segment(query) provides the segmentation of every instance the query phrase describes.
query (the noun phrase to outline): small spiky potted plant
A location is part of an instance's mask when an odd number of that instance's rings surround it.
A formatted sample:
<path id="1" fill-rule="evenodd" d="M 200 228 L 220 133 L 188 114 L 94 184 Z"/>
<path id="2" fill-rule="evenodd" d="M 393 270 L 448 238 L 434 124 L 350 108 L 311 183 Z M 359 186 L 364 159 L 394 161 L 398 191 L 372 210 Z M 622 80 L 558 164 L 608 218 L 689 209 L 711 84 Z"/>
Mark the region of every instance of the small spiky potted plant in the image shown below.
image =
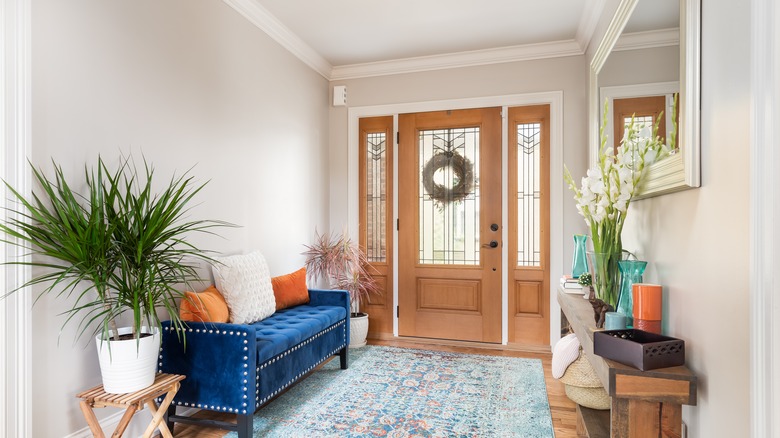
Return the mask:
<path id="1" fill-rule="evenodd" d="M 349 236 L 345 231 L 336 236 L 330 233 L 320 234 L 316 231 L 313 245 L 303 245 L 308 249 L 303 253 L 307 258 L 305 265 L 308 277 L 314 280 L 321 279 L 327 282 L 330 288 L 345 290 L 349 292 L 352 311 L 350 317 L 350 347 L 361 347 L 365 345 L 368 328 L 368 314 L 360 311 L 360 306 L 371 294 L 379 292 L 379 285 L 369 273 L 370 266 L 364 251 Z"/>
<path id="2" fill-rule="evenodd" d="M 44 286 L 39 294 L 69 298 L 69 308 L 64 308 L 65 323 L 78 320 L 78 337 L 90 331 L 95 336 L 105 391 L 112 393 L 128 393 L 153 384 L 159 347 L 160 310 L 164 309 L 174 324 L 183 325 L 178 317 L 177 304 L 184 296 L 180 286 L 198 279 L 198 263 L 212 260 L 186 239 L 192 233 L 209 232 L 214 227 L 229 225 L 223 222 L 185 219 L 190 201 L 205 185 L 195 185 L 193 179 L 185 174 L 159 186 L 159 192 L 153 190 L 154 169 L 144 162 L 144 170 L 139 172 L 129 158 L 124 158 L 113 172 L 99 156 L 97 166 L 91 169 L 85 166 L 85 179 L 76 186 L 68 182 L 61 167 L 54 163 L 54 178 L 49 177 L 41 170 L 31 165 L 37 187 L 29 199 L 9 185 L 5 185 L 17 207 L 9 208 L 12 220 L 0 224 L 0 239 L 7 244 L 22 247 L 32 257 L 8 263 L 36 268 L 32 279 L 8 293 L 18 293 L 38 284 Z M 120 323 L 129 321 L 129 327 L 119 327 Z"/>

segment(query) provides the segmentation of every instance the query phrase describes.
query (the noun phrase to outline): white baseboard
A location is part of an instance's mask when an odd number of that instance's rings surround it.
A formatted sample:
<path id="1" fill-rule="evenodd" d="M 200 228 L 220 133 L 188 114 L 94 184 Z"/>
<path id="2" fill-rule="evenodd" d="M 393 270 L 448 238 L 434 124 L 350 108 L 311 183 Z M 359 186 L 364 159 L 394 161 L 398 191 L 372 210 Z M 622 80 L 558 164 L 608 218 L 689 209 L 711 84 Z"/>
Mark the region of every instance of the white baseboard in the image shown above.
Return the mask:
<path id="1" fill-rule="evenodd" d="M 141 437 L 152 418 L 150 411 L 145 409 L 136 414 L 125 432 L 124 436 L 133 437 Z M 106 435 L 110 436 L 113 432 L 121 420 L 124 411 L 119 411 L 99 421 L 100 425 Z M 88 426 L 64 437 L 62 438 L 92 438 L 93 436 Z M 196 408 L 190 408 L 180 411 L 177 410 L 177 414 L 186 415 L 191 415 L 199 410 Z"/>

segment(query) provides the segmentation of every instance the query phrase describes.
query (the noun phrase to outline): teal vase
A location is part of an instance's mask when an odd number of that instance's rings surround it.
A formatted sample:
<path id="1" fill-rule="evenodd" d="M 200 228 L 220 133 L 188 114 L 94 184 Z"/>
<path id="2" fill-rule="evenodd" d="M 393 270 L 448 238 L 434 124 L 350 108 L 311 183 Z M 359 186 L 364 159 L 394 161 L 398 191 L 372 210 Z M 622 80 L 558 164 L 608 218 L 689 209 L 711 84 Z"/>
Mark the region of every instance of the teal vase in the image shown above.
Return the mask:
<path id="1" fill-rule="evenodd" d="M 577 234 L 573 236 L 574 238 L 574 251 L 572 265 L 572 278 L 579 278 L 581 274 L 585 273 L 589 271 L 586 253 L 586 246 L 587 236 Z"/>
<path id="2" fill-rule="evenodd" d="M 633 306 L 632 287 L 634 283 L 641 283 L 643 280 L 643 275 L 647 265 L 647 261 L 631 260 L 620 260 L 618 265 L 621 277 L 620 286 L 620 291 L 617 306 L 617 312 L 626 316 L 627 328 L 633 327 Z"/>
<path id="3" fill-rule="evenodd" d="M 622 252 L 588 252 L 587 255 L 590 259 L 589 263 L 591 268 L 592 284 L 596 297 L 616 310 L 620 291 L 619 286 L 620 275 L 618 263 L 622 257 Z"/>

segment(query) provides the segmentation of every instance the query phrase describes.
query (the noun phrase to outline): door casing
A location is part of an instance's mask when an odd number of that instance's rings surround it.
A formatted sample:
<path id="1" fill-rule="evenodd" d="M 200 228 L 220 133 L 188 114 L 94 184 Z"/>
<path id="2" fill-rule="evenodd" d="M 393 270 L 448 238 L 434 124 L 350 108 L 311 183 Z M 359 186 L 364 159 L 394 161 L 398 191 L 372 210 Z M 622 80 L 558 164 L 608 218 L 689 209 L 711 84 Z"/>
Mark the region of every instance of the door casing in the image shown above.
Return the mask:
<path id="1" fill-rule="evenodd" d="M 563 203 L 572 199 L 563 183 L 563 91 L 558 91 L 434 101 L 413 102 L 379 105 L 349 107 L 347 111 L 347 175 L 346 180 L 347 192 L 346 205 L 339 208 L 331 208 L 330 223 L 339 224 L 346 223 L 354 238 L 358 238 L 357 231 L 359 226 L 358 161 L 359 139 L 358 125 L 360 117 L 366 117 L 407 113 L 483 107 L 502 106 L 505 111 L 507 107 L 541 104 L 550 104 L 550 192 L 551 196 L 550 215 L 550 274 L 551 282 L 564 274 L 563 261 L 564 250 L 571 251 L 564 243 L 563 210 Z M 550 298 L 550 345 L 554 345 L 560 337 L 560 307 L 556 300 Z M 507 284 L 503 283 L 502 315 L 506 314 L 508 303 Z M 502 322 L 502 343 L 506 345 L 508 337 L 508 323 L 505 318 Z M 391 338 L 398 335 L 397 318 L 394 318 L 393 334 L 383 334 L 382 337 Z M 398 303 L 398 286 L 393 290 L 393 302 Z M 398 238 L 397 231 L 393 238 L 397 258 Z M 398 269 L 396 265 L 393 275 L 397 286 Z M 397 194 L 398 182 L 396 177 L 393 189 Z M 393 164 L 397 169 L 397 155 Z M 396 127 L 397 131 L 397 116 L 394 116 Z M 394 204 L 393 209 L 397 211 L 398 205 Z M 506 187 L 506 178 L 502 187 Z M 508 223 L 505 216 L 503 222 Z"/>

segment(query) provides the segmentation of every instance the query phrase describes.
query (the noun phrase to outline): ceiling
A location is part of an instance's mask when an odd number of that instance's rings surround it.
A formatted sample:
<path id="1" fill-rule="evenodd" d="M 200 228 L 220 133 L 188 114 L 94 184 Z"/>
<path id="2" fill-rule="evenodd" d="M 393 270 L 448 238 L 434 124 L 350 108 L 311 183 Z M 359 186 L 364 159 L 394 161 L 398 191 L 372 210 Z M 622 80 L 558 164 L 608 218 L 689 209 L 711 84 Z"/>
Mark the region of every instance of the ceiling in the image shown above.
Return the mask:
<path id="1" fill-rule="evenodd" d="M 224 0 L 322 75 L 331 80 L 396 73 L 560 56 L 580 55 L 587 49 L 606 0 L 437 0 L 331 0 L 327 1 L 297 0 Z M 661 2 L 675 4 L 679 0 L 664 0 Z M 639 26 L 643 29 L 653 25 L 644 23 Z M 663 20 L 663 14 L 652 20 Z M 651 0 L 654 6 L 661 0 Z"/>
<path id="2" fill-rule="evenodd" d="M 338 0 L 322 1 L 300 0 L 257 0 L 261 5 L 312 48 L 334 66 L 338 66 L 497 48 L 554 41 L 574 40 L 587 2 L 567 0 L 491 0 L 487 1 L 459 0 L 436 1 L 426 0 Z"/>

